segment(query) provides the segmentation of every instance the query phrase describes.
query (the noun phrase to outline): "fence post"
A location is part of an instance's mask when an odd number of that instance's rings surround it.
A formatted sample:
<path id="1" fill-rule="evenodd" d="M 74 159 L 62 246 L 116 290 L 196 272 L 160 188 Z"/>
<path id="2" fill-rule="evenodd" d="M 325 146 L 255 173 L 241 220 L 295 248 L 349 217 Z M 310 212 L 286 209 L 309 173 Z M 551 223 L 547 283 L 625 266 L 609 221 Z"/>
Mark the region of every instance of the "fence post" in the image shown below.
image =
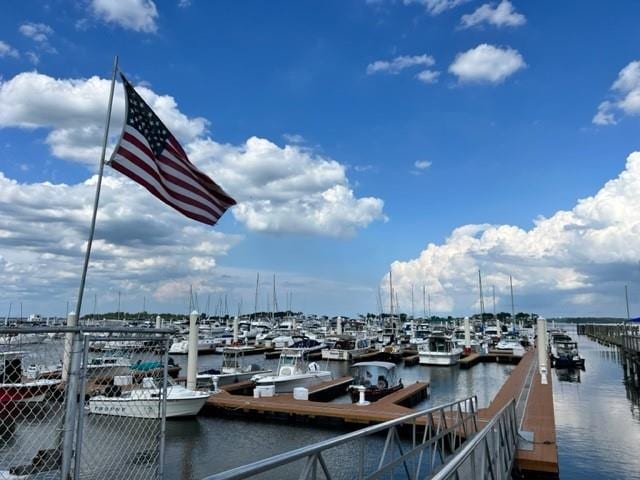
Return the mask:
<path id="1" fill-rule="evenodd" d="M 69 365 L 67 383 L 65 391 L 65 412 L 63 426 L 62 453 L 61 479 L 66 480 L 70 478 L 71 466 L 74 454 L 74 436 L 77 424 L 78 406 L 78 381 L 82 351 L 80 337 L 79 333 L 76 331 L 71 333 L 71 347 L 69 353 Z"/>
<path id="2" fill-rule="evenodd" d="M 77 419 L 77 429 L 75 446 L 74 473 L 74 479 L 79 479 L 81 471 L 81 464 L 82 448 L 84 428 L 84 414 L 83 409 L 86 391 L 88 357 L 90 344 L 90 339 L 87 334 L 82 336 L 82 362 L 79 368 L 81 369 L 80 380 L 80 387 L 78 397 L 78 403 L 79 405 Z"/>
<path id="3" fill-rule="evenodd" d="M 171 340 L 169 336 L 165 336 L 163 344 L 163 354 L 162 358 L 163 370 L 162 393 L 160 396 L 162 402 L 160 406 L 161 421 L 160 428 L 158 470 L 158 480 L 163 480 L 164 476 L 165 445 L 166 425 L 166 407 L 167 399 L 168 377 L 168 367 L 169 351 Z"/>

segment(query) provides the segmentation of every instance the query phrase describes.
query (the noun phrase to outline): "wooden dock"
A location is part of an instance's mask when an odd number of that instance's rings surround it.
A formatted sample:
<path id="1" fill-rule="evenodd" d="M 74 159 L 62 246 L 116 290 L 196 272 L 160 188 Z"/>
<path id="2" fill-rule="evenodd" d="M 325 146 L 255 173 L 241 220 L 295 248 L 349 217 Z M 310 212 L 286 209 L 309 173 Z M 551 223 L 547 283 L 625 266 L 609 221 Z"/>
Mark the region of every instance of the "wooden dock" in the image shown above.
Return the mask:
<path id="1" fill-rule="evenodd" d="M 203 414 L 240 415 L 254 417 L 284 418 L 288 420 L 307 422 L 325 422 L 349 424 L 369 424 L 378 423 L 403 416 L 414 411 L 408 407 L 428 396 L 428 384 L 420 382 L 408 386 L 376 402 L 363 406 L 351 403 L 329 403 L 316 400 L 325 395 L 328 390 L 341 390 L 345 393 L 347 385 L 352 381 L 352 377 L 342 377 L 309 389 L 309 400 L 294 400 L 292 394 L 279 394 L 273 397 L 254 398 L 249 396 L 233 394 L 244 387 L 236 383 L 232 389 L 225 388 L 208 399 L 203 410 Z"/>
<path id="2" fill-rule="evenodd" d="M 505 405 L 512 399 L 516 399 L 516 409 L 520 423 L 520 431 L 533 433 L 532 443 L 521 439 L 516 455 L 516 464 L 524 478 L 547 479 L 559 479 L 558 454 L 557 450 L 553 401 L 552 380 L 548 372 L 548 383 L 543 386 L 537 367 L 537 353 L 536 349 L 530 349 L 523 357 L 487 408 L 479 410 L 479 417 L 481 421 L 487 422 Z"/>
<path id="3" fill-rule="evenodd" d="M 487 354 L 471 353 L 461 358 L 459 361 L 460 368 L 467 369 L 472 367 L 479 363 L 504 363 L 515 364 L 519 363 L 522 357 L 516 356 L 511 353 L 507 353 L 498 351 L 490 351 Z"/>

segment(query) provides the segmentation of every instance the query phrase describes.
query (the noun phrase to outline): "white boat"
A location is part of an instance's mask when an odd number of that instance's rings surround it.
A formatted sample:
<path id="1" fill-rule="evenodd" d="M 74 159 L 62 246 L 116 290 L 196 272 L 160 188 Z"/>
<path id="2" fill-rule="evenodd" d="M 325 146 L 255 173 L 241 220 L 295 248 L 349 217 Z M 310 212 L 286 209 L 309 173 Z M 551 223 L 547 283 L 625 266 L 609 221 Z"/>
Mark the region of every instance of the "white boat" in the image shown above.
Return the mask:
<path id="1" fill-rule="evenodd" d="M 470 352 L 481 353 L 482 351 L 483 342 L 479 340 L 475 332 L 470 331 Z M 456 345 L 464 351 L 464 349 L 466 346 L 465 335 L 464 330 L 456 330 L 454 337 L 454 341 Z"/>
<path id="2" fill-rule="evenodd" d="M 246 380 L 259 374 L 268 374 L 273 372 L 270 370 L 261 369 L 257 364 L 244 365 L 243 359 L 245 351 L 253 350 L 253 347 L 226 347 L 223 351 L 222 366 L 220 370 L 212 369 L 202 372 L 197 375 L 197 385 L 208 388 L 214 387 L 214 377 L 217 377 L 217 382 L 218 386 L 226 385 Z"/>
<path id="3" fill-rule="evenodd" d="M 457 364 L 461 355 L 462 351 L 449 337 L 443 334 L 435 333 L 428 337 L 426 342 L 418 346 L 419 359 L 419 363 L 425 365 L 441 365 L 448 366 Z"/>
<path id="4" fill-rule="evenodd" d="M 525 353 L 525 349 L 522 345 L 520 341 L 519 337 L 503 336 L 496 346 L 495 345 L 495 350 L 507 352 L 511 352 L 515 356 L 522 357 Z"/>
<path id="5" fill-rule="evenodd" d="M 203 336 L 198 336 L 198 353 L 202 353 L 202 354 L 214 352 L 218 349 L 226 345 L 230 345 L 233 339 L 233 335 L 222 335 L 217 337 Z M 188 354 L 188 339 L 174 341 L 170 347 L 169 354 L 185 355 Z"/>
<path id="6" fill-rule="evenodd" d="M 292 392 L 297 387 L 309 387 L 332 379 L 332 373 L 329 371 L 322 371 L 317 363 L 313 362 L 307 364 L 304 358 L 304 349 L 284 349 L 281 353 L 278 366 L 277 375 L 257 375 L 252 378 L 258 386 L 266 386 L 273 385 L 276 393 Z"/>
<path id="7" fill-rule="evenodd" d="M 10 335 L 5 335 L 0 337 L 0 345 L 5 346 L 18 346 L 30 344 L 34 344 L 43 343 L 46 338 L 47 338 L 47 334 L 25 333 L 20 333 L 16 334 Z"/>
<path id="8" fill-rule="evenodd" d="M 103 356 L 101 357 L 94 357 L 90 359 L 87 365 L 87 374 L 89 378 L 110 377 L 115 376 L 130 375 L 131 363 L 130 358 L 118 356 Z"/>
<path id="9" fill-rule="evenodd" d="M 369 338 L 365 336 L 354 337 L 352 336 L 345 336 L 338 339 L 331 348 L 322 349 L 322 358 L 330 360 L 340 360 L 347 361 L 359 358 L 363 353 L 368 353 L 371 349 L 371 342 Z"/>
<path id="10" fill-rule="evenodd" d="M 161 400 L 162 390 L 151 376 L 143 379 L 142 388 L 137 388 L 124 393 L 119 396 L 95 396 L 89 400 L 89 412 L 95 414 L 128 417 L 157 419 L 161 417 Z M 206 401 L 212 393 L 189 390 L 181 386 L 172 384 L 167 387 L 166 412 L 166 418 L 194 416 L 198 414 Z"/>

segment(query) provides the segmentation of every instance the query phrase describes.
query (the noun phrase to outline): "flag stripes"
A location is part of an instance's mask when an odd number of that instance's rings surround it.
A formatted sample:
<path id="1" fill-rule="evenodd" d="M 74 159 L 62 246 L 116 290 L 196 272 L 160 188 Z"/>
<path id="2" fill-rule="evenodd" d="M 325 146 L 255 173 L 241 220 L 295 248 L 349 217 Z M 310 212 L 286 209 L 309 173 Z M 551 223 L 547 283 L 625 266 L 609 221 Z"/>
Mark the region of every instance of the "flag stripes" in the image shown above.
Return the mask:
<path id="1" fill-rule="evenodd" d="M 180 144 L 123 76 L 127 98 L 127 118 L 121 137 L 109 163 L 114 168 L 143 186 L 152 194 L 187 217 L 209 225 L 214 225 L 229 207 L 237 203 L 224 190 L 192 164 Z"/>

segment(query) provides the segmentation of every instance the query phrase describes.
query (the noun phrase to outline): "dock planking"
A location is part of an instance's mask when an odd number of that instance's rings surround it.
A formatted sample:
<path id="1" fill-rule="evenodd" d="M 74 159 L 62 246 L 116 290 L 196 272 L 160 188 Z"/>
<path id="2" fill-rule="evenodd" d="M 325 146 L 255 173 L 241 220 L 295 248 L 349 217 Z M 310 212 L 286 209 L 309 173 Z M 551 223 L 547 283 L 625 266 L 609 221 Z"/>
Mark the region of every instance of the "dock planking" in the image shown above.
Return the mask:
<path id="1" fill-rule="evenodd" d="M 531 348 L 522 358 L 520 362 L 498 392 L 489 406 L 484 409 L 479 409 L 479 418 L 482 423 L 487 422 L 511 400 L 515 399 L 518 404 L 517 409 L 523 411 L 520 421 L 520 430 L 534 433 L 533 443 L 523 442 L 516 453 L 516 463 L 524 478 L 549 479 L 557 479 L 559 474 L 558 457 L 556 442 L 555 421 L 553 406 L 552 382 L 550 377 L 547 385 L 542 385 L 540 375 L 537 371 L 537 350 Z M 527 393 L 526 386 L 530 381 L 530 388 Z"/>
<path id="2" fill-rule="evenodd" d="M 340 388 L 345 392 L 347 386 L 352 381 L 351 377 L 342 377 L 309 389 L 309 400 L 294 400 L 292 394 L 288 393 L 279 394 L 273 397 L 267 397 L 255 398 L 244 395 L 235 395 L 226 387 L 208 399 L 203 410 L 204 414 L 227 414 L 280 417 L 303 421 L 319 421 L 330 420 L 341 423 L 350 424 L 369 424 L 378 423 L 397 418 L 413 412 L 413 410 L 403 405 L 409 405 L 425 397 L 428 393 L 428 383 L 418 382 L 394 393 L 376 402 L 364 406 L 351 403 L 330 403 L 313 400 L 323 394 L 327 389 Z M 235 389 L 240 391 L 244 386 L 236 384 Z"/>

